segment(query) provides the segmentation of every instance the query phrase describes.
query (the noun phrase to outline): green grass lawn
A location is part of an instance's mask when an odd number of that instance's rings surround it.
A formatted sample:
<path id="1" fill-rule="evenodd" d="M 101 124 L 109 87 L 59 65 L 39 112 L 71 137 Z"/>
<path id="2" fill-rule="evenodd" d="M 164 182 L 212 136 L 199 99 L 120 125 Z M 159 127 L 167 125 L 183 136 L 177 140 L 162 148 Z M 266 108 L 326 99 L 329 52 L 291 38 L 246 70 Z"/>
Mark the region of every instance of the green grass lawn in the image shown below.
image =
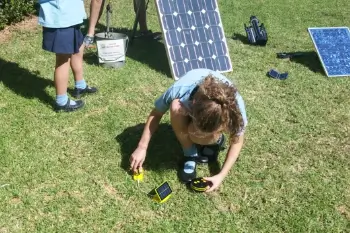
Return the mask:
<path id="1" fill-rule="evenodd" d="M 54 55 L 41 50 L 41 27 L 34 30 L 16 30 L 10 39 L 0 45 L 0 232 L 187 232 L 350 232 L 350 78 L 326 78 L 307 31 L 307 27 L 330 26 L 350 26 L 350 4 L 348 0 L 329 1 L 321 0 L 265 0 L 239 1 L 221 0 L 219 5 L 234 70 L 226 76 L 235 81 L 245 101 L 249 120 L 245 144 L 238 161 L 217 192 L 206 194 L 194 194 L 178 181 L 176 170 L 182 152 L 169 125 L 169 115 L 166 115 L 150 146 L 145 167 L 145 181 L 137 186 L 128 173 L 128 159 L 137 144 L 144 123 L 156 97 L 173 83 L 163 43 L 137 41 L 129 48 L 125 67 L 118 69 L 106 69 L 98 65 L 97 59 L 92 52 L 86 51 L 84 67 L 86 79 L 90 85 L 100 87 L 96 95 L 85 97 L 86 105 L 83 110 L 69 114 L 53 112 L 51 106 L 56 93 L 53 85 Z M 245 33 L 243 26 L 253 13 L 266 25 L 269 37 L 267 47 L 254 47 L 244 43 Z M 112 26 L 131 30 L 134 19 L 131 1 L 115 0 L 113 4 Z M 146 193 L 167 179 L 173 189 L 173 196 L 164 204 L 158 204 L 147 197 Z M 152 0 L 148 12 L 148 24 L 153 31 L 160 30 L 155 6 Z M 289 72 L 289 78 L 282 82 L 264 76 L 271 68 Z M 277 59 L 276 52 L 306 52 L 306 56 L 294 61 Z M 199 175 L 208 175 L 210 168 L 201 165 L 198 169 Z M 237 40 L 230 39 L 233 33 L 238 34 Z M 104 16 L 99 23 L 105 24 Z M 220 163 L 225 158 L 222 152 Z M 70 88 L 74 84 L 71 77 Z"/>

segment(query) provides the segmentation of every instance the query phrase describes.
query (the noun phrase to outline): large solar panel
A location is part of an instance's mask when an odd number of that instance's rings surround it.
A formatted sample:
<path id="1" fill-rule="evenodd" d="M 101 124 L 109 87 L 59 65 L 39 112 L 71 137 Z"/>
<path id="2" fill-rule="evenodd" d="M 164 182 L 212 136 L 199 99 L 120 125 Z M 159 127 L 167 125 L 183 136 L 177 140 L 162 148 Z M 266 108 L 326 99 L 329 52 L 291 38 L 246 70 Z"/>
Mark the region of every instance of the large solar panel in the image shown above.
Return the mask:
<path id="1" fill-rule="evenodd" d="M 311 37 L 326 74 L 328 77 L 345 76 L 350 76 L 350 32 L 348 27 L 323 27 L 319 28 L 308 28 L 309 33 Z"/>
<path id="2" fill-rule="evenodd" d="M 173 77 L 176 80 L 192 69 L 201 68 L 205 68 L 217 71 L 222 73 L 232 71 L 232 67 L 231 62 L 219 11 L 216 0 L 156 0 L 156 4 L 159 18 L 162 28 L 167 54 Z"/>

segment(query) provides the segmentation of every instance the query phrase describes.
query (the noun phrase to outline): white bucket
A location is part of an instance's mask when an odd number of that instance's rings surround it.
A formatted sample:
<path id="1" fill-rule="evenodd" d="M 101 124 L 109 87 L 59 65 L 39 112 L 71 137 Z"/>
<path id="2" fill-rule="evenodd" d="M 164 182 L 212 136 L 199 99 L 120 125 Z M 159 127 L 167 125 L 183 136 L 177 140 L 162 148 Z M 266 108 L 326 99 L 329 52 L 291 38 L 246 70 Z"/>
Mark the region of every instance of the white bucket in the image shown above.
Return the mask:
<path id="1" fill-rule="evenodd" d="M 125 56 L 128 46 L 129 39 L 127 35 L 120 33 L 108 32 L 110 33 L 99 33 L 95 34 L 99 63 L 106 67 L 119 68 L 125 65 Z"/>

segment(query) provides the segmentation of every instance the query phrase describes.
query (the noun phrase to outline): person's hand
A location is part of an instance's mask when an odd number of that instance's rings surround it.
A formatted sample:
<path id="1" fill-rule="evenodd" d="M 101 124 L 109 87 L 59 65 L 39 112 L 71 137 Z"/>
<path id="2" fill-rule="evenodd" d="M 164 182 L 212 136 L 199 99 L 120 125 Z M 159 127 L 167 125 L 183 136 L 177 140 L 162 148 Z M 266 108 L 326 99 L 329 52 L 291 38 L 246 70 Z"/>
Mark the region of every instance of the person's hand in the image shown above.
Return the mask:
<path id="1" fill-rule="evenodd" d="M 146 149 L 144 148 L 138 147 L 132 154 L 130 158 L 130 167 L 132 171 L 137 172 L 140 167 L 141 169 L 144 161 L 145 161 L 146 153 Z"/>
<path id="2" fill-rule="evenodd" d="M 218 189 L 222 182 L 224 178 L 222 175 L 218 174 L 217 175 L 210 177 L 204 177 L 204 179 L 210 182 L 211 182 L 211 186 L 209 186 L 209 188 L 204 192 L 210 192 Z"/>
<path id="3" fill-rule="evenodd" d="M 87 35 L 84 37 L 84 41 L 83 42 L 86 48 L 89 48 L 94 46 L 92 45 L 94 41 L 94 37 L 89 35 Z"/>

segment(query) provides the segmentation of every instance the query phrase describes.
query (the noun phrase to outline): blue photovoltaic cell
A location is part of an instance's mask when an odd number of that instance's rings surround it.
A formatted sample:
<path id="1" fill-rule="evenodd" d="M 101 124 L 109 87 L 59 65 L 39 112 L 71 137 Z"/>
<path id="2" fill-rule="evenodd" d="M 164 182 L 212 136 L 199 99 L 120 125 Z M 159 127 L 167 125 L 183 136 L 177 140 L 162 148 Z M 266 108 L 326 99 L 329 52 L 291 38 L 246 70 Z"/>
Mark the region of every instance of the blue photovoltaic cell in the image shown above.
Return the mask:
<path id="1" fill-rule="evenodd" d="M 327 27 L 325 28 L 308 28 L 309 33 L 312 39 L 323 67 L 328 77 L 345 76 L 350 76 L 350 33 L 349 28 L 345 27 Z"/>
<path id="2" fill-rule="evenodd" d="M 216 0 L 156 0 L 158 12 L 165 40 L 167 52 L 173 76 L 176 80 L 192 69 L 201 68 L 206 68 L 221 72 L 227 72 L 232 71 L 232 66 L 227 45 Z"/>
<path id="3" fill-rule="evenodd" d="M 162 200 L 168 196 L 168 195 L 172 193 L 172 191 L 168 183 L 166 182 L 164 183 L 159 187 L 156 190 L 159 195 L 160 199 Z"/>

